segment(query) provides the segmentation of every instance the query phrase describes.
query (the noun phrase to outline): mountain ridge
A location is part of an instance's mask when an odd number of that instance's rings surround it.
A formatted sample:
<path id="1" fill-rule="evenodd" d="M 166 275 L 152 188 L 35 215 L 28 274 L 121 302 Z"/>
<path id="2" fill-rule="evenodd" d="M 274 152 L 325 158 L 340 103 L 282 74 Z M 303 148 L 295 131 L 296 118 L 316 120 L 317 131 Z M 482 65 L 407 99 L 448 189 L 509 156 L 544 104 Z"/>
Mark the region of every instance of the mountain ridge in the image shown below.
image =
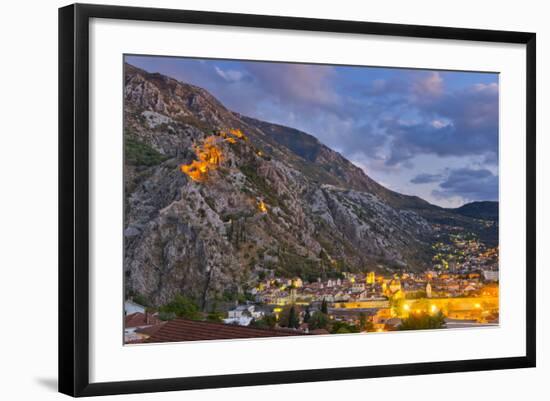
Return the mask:
<path id="1" fill-rule="evenodd" d="M 461 214 L 465 216 L 470 217 L 494 221 L 498 221 L 499 213 L 499 201 L 474 201 L 466 203 L 459 207 L 451 209 L 455 213 Z"/>
<path id="2" fill-rule="evenodd" d="M 297 275 L 307 280 L 337 275 L 344 271 L 409 269 L 420 270 L 429 266 L 431 255 L 430 244 L 435 234 L 433 224 L 456 225 L 479 229 L 475 219 L 432 205 L 421 199 L 391 191 L 370 178 L 364 171 L 308 134 L 301 131 L 243 116 L 228 109 L 206 90 L 157 73 L 153 74 L 125 63 L 124 112 L 125 142 L 125 246 L 124 269 L 127 294 L 143 294 L 155 305 L 168 301 L 175 295 L 183 293 L 201 301 L 202 306 L 231 294 L 241 294 L 261 276 L 272 274 L 283 276 Z M 307 147 L 299 147 L 304 140 Z"/>

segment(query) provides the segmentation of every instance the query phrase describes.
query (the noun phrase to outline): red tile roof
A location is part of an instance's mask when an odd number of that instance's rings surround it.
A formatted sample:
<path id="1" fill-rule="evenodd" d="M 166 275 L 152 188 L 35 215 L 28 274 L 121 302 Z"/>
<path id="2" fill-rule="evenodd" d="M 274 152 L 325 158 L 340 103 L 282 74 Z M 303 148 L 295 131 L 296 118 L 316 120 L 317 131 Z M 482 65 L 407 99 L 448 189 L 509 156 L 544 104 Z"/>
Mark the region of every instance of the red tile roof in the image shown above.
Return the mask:
<path id="1" fill-rule="evenodd" d="M 315 335 L 321 335 L 330 334 L 330 332 L 328 330 L 324 329 L 315 329 L 313 330 L 312 330 L 308 333 Z"/>
<path id="2" fill-rule="evenodd" d="M 136 329 L 135 332 L 140 334 L 145 335 L 150 337 L 151 336 L 160 330 L 166 323 L 167 322 L 161 322 L 161 323 L 151 326 L 144 327 Z"/>
<path id="3" fill-rule="evenodd" d="M 127 345 L 137 344 L 141 344 L 145 342 L 146 339 L 144 338 L 135 338 L 137 339 L 125 340 L 124 344 L 125 343 Z"/>
<path id="4" fill-rule="evenodd" d="M 150 313 L 146 314 L 137 312 L 125 316 L 125 328 L 139 327 L 143 326 L 154 325 L 161 323 L 160 319 Z"/>
<path id="5" fill-rule="evenodd" d="M 184 319 L 175 319 L 168 322 L 157 331 L 146 341 L 147 343 L 168 342 L 207 340 L 232 339 L 249 338 L 288 336 L 304 335 L 305 333 L 289 329 L 271 329 L 257 328 L 227 324 L 202 321 L 196 321 Z"/>

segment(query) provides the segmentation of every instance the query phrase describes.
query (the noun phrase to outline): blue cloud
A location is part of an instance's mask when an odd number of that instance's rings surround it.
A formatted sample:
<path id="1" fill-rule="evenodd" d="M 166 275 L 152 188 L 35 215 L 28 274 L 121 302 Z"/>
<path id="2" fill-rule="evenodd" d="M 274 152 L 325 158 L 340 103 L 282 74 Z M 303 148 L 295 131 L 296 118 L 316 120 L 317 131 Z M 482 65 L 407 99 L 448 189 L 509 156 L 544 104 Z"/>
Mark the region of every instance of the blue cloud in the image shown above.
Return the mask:
<path id="1" fill-rule="evenodd" d="M 410 107 L 416 111 L 417 118 L 411 122 L 405 121 L 398 116 L 394 116 L 383 121 L 382 128 L 389 139 L 390 145 L 388 164 L 397 164 L 420 154 L 433 154 L 439 156 L 463 156 L 480 155 L 484 156 L 487 162 L 493 164 L 498 161 L 497 157 L 498 147 L 498 86 L 495 84 L 474 86 L 458 92 L 445 92 L 421 98 L 416 97 L 409 103 Z"/>
<path id="2" fill-rule="evenodd" d="M 304 130 L 350 159 L 363 161 L 362 165 L 374 179 L 379 173 L 386 183 L 396 190 L 409 183 L 411 175 L 421 175 L 425 166 L 416 165 L 419 158 L 426 155 L 433 159 L 433 177 L 435 172 L 457 167 L 456 159 L 462 160 L 462 168 L 473 168 L 472 163 L 481 163 L 475 168 L 494 168 L 498 163 L 498 76 L 494 74 L 416 70 L 389 68 L 330 66 L 302 64 L 137 56 L 127 58 L 130 63 L 152 72 L 159 72 L 206 89 L 230 109 L 250 116 Z M 445 203 L 444 196 L 451 196 L 451 188 L 441 188 L 439 194 L 440 203 Z M 447 165 L 449 158 L 453 158 L 453 166 Z"/>
<path id="3" fill-rule="evenodd" d="M 445 177 L 441 174 L 437 174 L 421 173 L 416 176 L 410 180 L 411 183 L 418 184 L 425 184 L 430 183 L 439 182 Z"/>
<path id="4" fill-rule="evenodd" d="M 498 176 L 486 169 L 478 169 L 463 168 L 451 170 L 448 175 L 439 185 L 438 189 L 433 191 L 434 197 L 446 198 L 456 196 L 469 201 L 484 200 L 498 200 L 499 187 Z"/>
<path id="5" fill-rule="evenodd" d="M 225 70 L 217 66 L 213 66 L 216 73 L 217 74 L 224 80 L 230 83 L 234 82 L 238 82 L 248 78 L 248 75 L 241 71 L 237 70 L 233 70 L 229 69 Z"/>

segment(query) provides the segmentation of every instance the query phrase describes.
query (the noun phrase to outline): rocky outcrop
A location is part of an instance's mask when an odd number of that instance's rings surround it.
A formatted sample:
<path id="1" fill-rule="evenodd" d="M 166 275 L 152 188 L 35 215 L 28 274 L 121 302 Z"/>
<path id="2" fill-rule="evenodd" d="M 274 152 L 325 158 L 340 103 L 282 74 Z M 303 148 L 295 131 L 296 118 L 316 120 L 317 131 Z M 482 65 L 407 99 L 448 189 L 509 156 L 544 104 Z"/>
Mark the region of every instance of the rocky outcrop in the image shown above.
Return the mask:
<path id="1" fill-rule="evenodd" d="M 185 294 L 205 304 L 230 294 L 238 294 L 255 283 L 260 275 L 273 274 L 286 276 L 297 275 L 310 280 L 340 271 L 359 271 L 401 268 L 423 269 L 428 263 L 432 227 L 419 211 L 431 205 L 417 198 L 404 196 L 387 190 L 339 154 L 322 145 L 314 138 L 298 131 L 248 118 L 230 111 L 203 89 L 126 65 L 125 82 L 125 238 L 124 270 L 127 293 L 144 295 L 155 305 L 163 304 L 177 294 Z M 182 166 L 196 166 L 196 177 L 183 172 Z M 206 143 L 216 147 L 216 157 L 210 157 L 206 150 Z"/>

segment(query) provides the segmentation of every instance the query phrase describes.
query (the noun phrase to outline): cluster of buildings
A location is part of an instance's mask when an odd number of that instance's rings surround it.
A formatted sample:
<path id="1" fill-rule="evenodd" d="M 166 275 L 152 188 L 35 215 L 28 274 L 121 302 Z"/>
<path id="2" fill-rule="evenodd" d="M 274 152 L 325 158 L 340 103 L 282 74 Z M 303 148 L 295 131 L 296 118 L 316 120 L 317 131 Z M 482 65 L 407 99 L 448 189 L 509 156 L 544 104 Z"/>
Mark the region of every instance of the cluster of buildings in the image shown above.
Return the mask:
<path id="1" fill-rule="evenodd" d="M 156 315 L 147 313 L 143 307 L 129 301 L 125 304 L 125 343 L 132 343 L 165 341 L 175 329 L 182 331 L 180 341 L 201 339 L 199 333 L 206 337 L 242 338 L 268 335 L 254 323 L 269 317 L 277 323 L 269 328 L 270 335 L 329 334 L 326 329 L 309 329 L 308 324 L 309 317 L 321 311 L 332 324 L 339 322 L 366 331 L 395 331 L 404 319 L 416 314 L 444 315 L 446 328 L 497 325 L 499 320 L 498 249 L 487 247 L 470 234 L 457 230 L 443 241 L 434 243 L 433 269 L 423 272 L 403 271 L 392 274 L 380 274 L 373 271 L 361 273 L 342 273 L 340 277 L 306 283 L 299 277 L 271 277 L 260 281 L 249 292 L 254 301 L 229 306 L 223 312 L 223 321 L 219 323 L 194 322 L 178 319 L 178 323 L 160 321 Z M 282 314 L 287 313 L 291 306 L 299 324 L 291 329 L 279 325 Z M 206 334 L 207 327 L 216 326 L 217 334 Z"/>
<path id="2" fill-rule="evenodd" d="M 469 327 L 477 325 L 498 324 L 499 315 L 498 272 L 498 248 L 488 247 L 471 234 L 458 229 L 434 245 L 433 269 L 422 272 L 405 271 L 389 275 L 382 275 L 372 271 L 365 273 L 343 273 L 342 277 L 309 283 L 303 282 L 299 277 L 289 278 L 273 277 L 262 281 L 250 291 L 259 305 L 275 305 L 281 307 L 288 305 L 299 305 L 315 311 L 321 302 L 326 302 L 330 305 L 328 313 L 330 319 L 355 324 L 367 317 L 375 331 L 385 331 L 397 328 L 402 320 L 416 313 L 424 313 L 433 314 L 441 312 L 446 317 L 447 327 Z"/>
<path id="3" fill-rule="evenodd" d="M 430 298 L 478 296 L 489 284 L 498 282 L 498 270 L 489 270 L 454 273 L 445 271 L 429 271 L 421 273 L 400 273 L 389 276 L 377 275 L 373 272 L 365 274 L 344 273 L 344 278 L 331 279 L 309 283 L 305 283 L 298 278 L 289 279 L 277 278 L 265 280 L 249 291 L 255 298 L 256 302 L 261 304 L 284 305 L 292 304 L 305 305 L 325 301 L 332 304 L 350 303 L 368 301 L 375 305 L 377 301 L 387 301 L 388 299 L 403 298 L 413 299 L 418 298 Z"/>
<path id="4" fill-rule="evenodd" d="M 470 233 L 465 232 L 457 227 L 446 228 L 453 229 L 454 233 L 449 235 L 445 234 L 445 241 L 437 242 L 431 246 L 435 254 L 432 259 L 433 263 L 433 268 L 437 270 L 444 270 L 456 273 L 465 273 L 473 271 L 491 271 L 498 272 L 498 247 L 488 247 L 474 236 Z"/>
<path id="5" fill-rule="evenodd" d="M 257 301 L 234 305 L 224 312 L 223 325 L 254 328 L 254 322 L 272 315 L 278 321 L 283 311 L 293 306 L 296 310 L 299 326 L 291 331 L 301 334 L 329 334 L 326 330 L 309 330 L 306 314 L 312 315 L 322 311 L 322 305 L 327 304 L 325 313 L 330 322 L 341 322 L 359 327 L 364 331 L 389 331 L 396 330 L 403 320 L 414 314 L 435 314 L 441 312 L 446 318 L 446 328 L 497 325 L 499 317 L 499 288 L 494 276 L 479 272 L 457 273 L 434 271 L 420 273 L 402 273 L 389 276 L 379 275 L 373 272 L 356 274 L 346 273 L 343 278 L 307 283 L 298 278 L 287 279 L 275 278 L 263 281 L 252 291 Z M 156 315 L 150 313 L 127 301 L 125 323 L 125 343 L 146 342 L 168 322 L 160 321 Z M 186 323 L 183 327 L 191 327 L 192 323 Z M 285 329 L 277 325 L 274 329 Z"/>

